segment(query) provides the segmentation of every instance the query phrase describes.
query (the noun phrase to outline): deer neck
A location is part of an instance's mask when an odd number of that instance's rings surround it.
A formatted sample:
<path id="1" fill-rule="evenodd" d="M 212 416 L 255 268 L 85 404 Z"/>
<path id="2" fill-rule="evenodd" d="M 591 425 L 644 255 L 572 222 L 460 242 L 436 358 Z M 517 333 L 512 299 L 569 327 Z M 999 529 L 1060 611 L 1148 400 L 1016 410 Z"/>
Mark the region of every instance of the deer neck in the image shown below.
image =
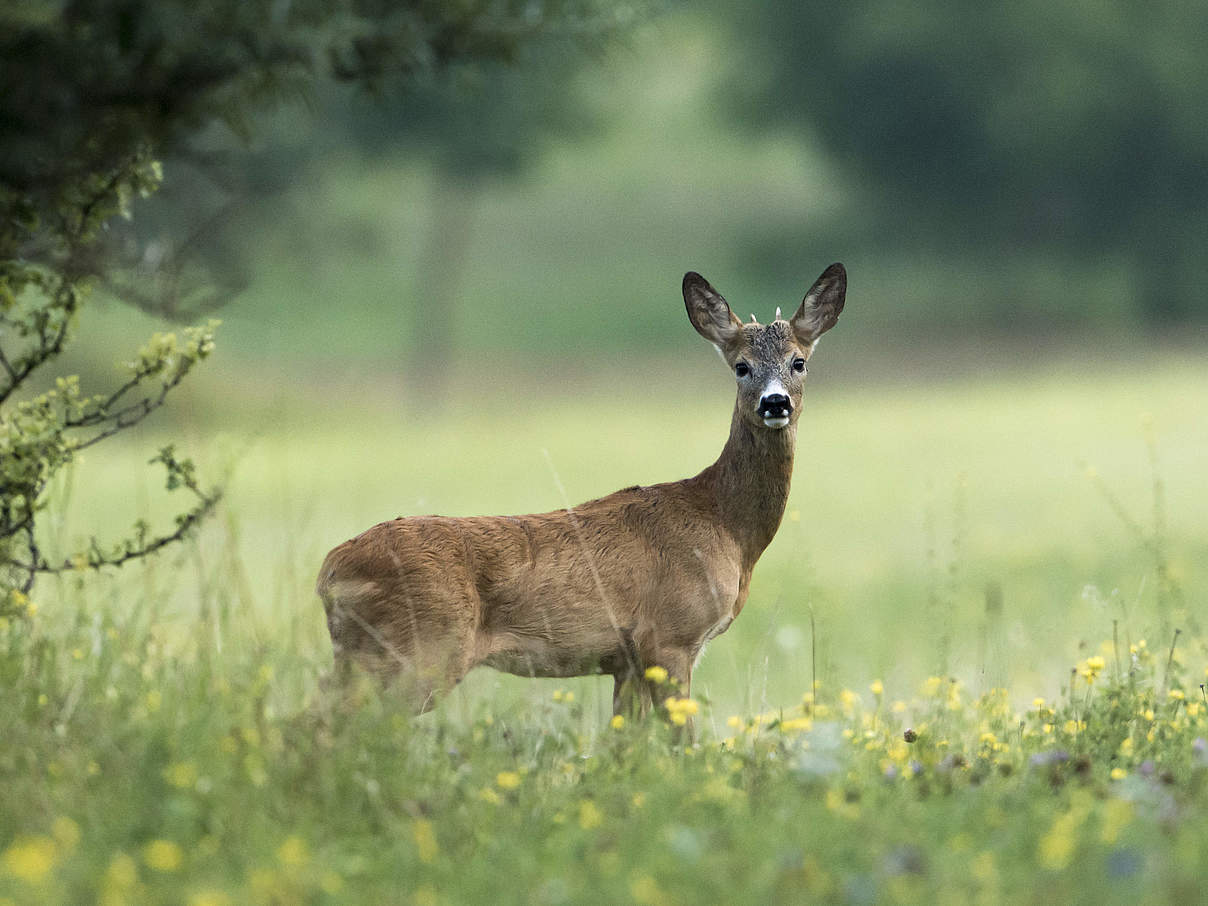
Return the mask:
<path id="1" fill-rule="evenodd" d="M 745 569 L 750 569 L 771 541 L 781 522 L 790 488 L 796 437 L 796 424 L 777 430 L 752 427 L 736 410 L 733 414 L 729 438 L 718 460 L 700 476 L 710 488 L 724 526 L 737 542 L 742 550 Z"/>

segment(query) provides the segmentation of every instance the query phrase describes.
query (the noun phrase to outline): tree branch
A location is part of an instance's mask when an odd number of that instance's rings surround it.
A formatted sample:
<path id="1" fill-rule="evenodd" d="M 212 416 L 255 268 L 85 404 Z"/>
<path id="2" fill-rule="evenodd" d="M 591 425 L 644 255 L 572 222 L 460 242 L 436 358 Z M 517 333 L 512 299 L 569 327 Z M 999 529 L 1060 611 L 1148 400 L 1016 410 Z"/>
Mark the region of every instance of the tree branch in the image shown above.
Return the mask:
<path id="1" fill-rule="evenodd" d="M 122 547 L 115 547 L 113 554 L 104 554 L 96 537 L 91 538 L 88 545 L 89 556 L 78 554 L 63 561 L 61 565 L 53 565 L 41 556 L 34 540 L 32 523 L 27 529 L 30 563 L 8 558 L 5 563 L 28 573 L 29 577 L 22 591 L 27 591 L 32 587 L 34 578 L 40 573 L 55 574 L 79 570 L 84 568 L 98 570 L 107 566 L 120 567 L 130 561 L 148 556 L 169 545 L 181 540 L 198 524 L 209 515 L 221 500 L 223 493 L 220 488 L 204 493 L 193 483 L 186 484 L 200 499 L 200 504 L 177 518 L 177 529 L 172 533 L 158 536 L 148 541 L 140 530 L 137 543 L 126 542 Z"/>

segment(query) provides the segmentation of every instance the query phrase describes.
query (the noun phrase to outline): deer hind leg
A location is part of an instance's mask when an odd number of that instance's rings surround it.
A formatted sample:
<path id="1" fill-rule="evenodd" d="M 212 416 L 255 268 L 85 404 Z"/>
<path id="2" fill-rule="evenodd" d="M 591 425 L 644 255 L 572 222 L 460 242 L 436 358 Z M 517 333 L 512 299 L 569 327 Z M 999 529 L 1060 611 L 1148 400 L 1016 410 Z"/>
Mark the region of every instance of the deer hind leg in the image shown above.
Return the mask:
<path id="1" fill-rule="evenodd" d="M 614 677 L 613 713 L 631 719 L 642 719 L 649 713 L 652 703 L 649 687 L 644 678 L 644 665 L 631 629 L 619 629 L 620 644 L 618 653 L 607 666 Z"/>
<path id="2" fill-rule="evenodd" d="M 457 685 L 471 666 L 472 629 L 449 622 L 419 618 L 410 606 L 391 608 L 390 618 L 384 620 L 380 609 L 375 609 L 368 593 L 336 595 L 330 587 L 320 590 L 327 612 L 327 623 L 332 640 L 335 665 L 331 683 L 348 695 L 355 689 L 360 677 L 370 677 L 391 694 L 403 697 L 417 715 L 433 708 L 441 696 Z"/>
<path id="3" fill-rule="evenodd" d="M 354 689 L 360 677 L 369 677 L 377 683 L 383 692 L 404 699 L 416 715 L 430 710 L 463 679 L 470 666 L 464 654 L 467 642 L 451 633 L 393 640 L 385 635 L 369 644 L 353 649 L 335 645 L 335 680 L 344 689 Z"/>

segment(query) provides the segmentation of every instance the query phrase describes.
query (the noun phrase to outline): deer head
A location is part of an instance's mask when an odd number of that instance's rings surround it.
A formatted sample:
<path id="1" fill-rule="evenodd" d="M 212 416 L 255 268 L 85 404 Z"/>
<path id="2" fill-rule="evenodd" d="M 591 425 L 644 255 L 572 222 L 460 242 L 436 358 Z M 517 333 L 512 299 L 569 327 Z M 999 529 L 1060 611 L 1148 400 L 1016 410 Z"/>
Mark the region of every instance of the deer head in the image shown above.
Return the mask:
<path id="1" fill-rule="evenodd" d="M 836 263 L 826 269 L 806 294 L 795 314 L 787 321 L 779 316 L 767 326 L 753 321 L 745 325 L 734 315 L 725 299 L 701 275 L 688 272 L 683 279 L 683 293 L 689 319 L 698 333 L 715 346 L 734 374 L 738 393 L 736 409 L 748 424 L 762 429 L 779 430 L 796 423 L 799 416 L 807 362 L 820 336 L 835 324 L 845 302 L 846 274 L 843 265 Z"/>

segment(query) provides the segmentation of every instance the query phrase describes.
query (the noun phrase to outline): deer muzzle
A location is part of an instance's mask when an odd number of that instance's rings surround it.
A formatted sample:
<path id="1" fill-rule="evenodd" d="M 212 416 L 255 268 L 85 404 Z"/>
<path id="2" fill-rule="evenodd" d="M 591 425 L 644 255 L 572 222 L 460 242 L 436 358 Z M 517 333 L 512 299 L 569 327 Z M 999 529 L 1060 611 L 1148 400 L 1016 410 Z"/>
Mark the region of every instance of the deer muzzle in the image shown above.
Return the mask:
<path id="1" fill-rule="evenodd" d="M 757 415 L 762 418 L 765 426 L 772 428 L 782 428 L 788 425 L 792 411 L 792 402 L 786 394 L 780 393 L 767 393 L 761 397 L 760 403 L 757 409 Z"/>

